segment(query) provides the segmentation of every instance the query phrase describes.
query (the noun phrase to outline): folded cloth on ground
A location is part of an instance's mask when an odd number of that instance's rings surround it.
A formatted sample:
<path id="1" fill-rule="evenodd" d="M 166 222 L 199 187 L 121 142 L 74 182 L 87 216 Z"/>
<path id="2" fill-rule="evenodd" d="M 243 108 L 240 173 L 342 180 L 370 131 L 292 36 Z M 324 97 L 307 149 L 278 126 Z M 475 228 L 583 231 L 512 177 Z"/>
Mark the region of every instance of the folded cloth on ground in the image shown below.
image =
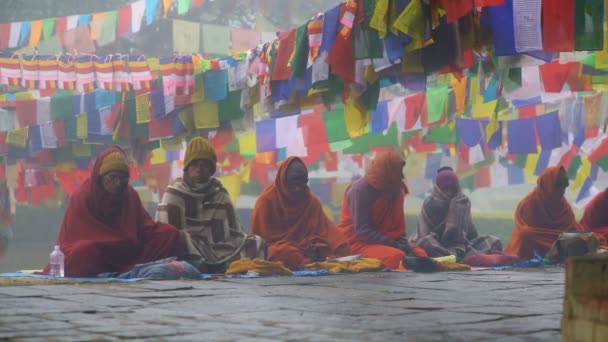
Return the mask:
<path id="1" fill-rule="evenodd" d="M 236 260 L 232 262 L 226 272 L 226 274 L 242 274 L 251 271 L 263 276 L 274 275 L 291 275 L 294 273 L 284 266 L 282 262 L 278 261 L 276 262 L 268 261 L 258 258 L 252 260 L 248 259 L 240 260 Z"/>
<path id="2" fill-rule="evenodd" d="M 446 256 L 433 258 L 434 262 L 438 264 L 443 264 L 456 263 L 457 261 L 457 259 L 455 255 L 450 255 Z"/>
<path id="3" fill-rule="evenodd" d="M 480 255 L 475 255 L 465 258 L 462 263 L 472 266 L 477 267 L 490 267 L 507 266 L 511 266 L 522 261 L 516 256 L 501 254 L 482 254 Z"/>
<path id="4" fill-rule="evenodd" d="M 305 265 L 304 266 L 304 270 L 314 270 L 325 269 L 332 273 L 353 273 L 374 271 L 378 271 L 384 269 L 384 265 L 381 260 L 370 258 L 360 258 L 360 259 L 349 261 L 333 261 L 317 262 Z"/>
<path id="5" fill-rule="evenodd" d="M 168 258 L 153 262 L 135 265 L 130 271 L 121 274 L 111 273 L 106 273 L 98 275 L 98 277 L 110 277 L 114 276 L 121 279 L 146 278 L 144 279 L 201 279 L 201 274 L 197 269 L 186 261 L 177 261 L 176 258 Z"/>
<path id="6" fill-rule="evenodd" d="M 468 265 L 460 263 L 444 263 L 442 264 L 438 264 L 437 266 L 438 270 L 443 271 L 470 271 L 471 267 Z"/>

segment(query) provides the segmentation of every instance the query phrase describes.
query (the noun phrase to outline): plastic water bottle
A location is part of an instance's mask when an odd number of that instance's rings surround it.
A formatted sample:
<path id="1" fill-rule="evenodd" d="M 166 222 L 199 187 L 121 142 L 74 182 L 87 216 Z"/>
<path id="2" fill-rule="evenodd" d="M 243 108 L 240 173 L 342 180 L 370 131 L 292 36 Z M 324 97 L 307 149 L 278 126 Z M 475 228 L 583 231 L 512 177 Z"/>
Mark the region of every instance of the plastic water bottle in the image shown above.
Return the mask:
<path id="1" fill-rule="evenodd" d="M 53 251 L 50 255 L 49 270 L 49 276 L 55 278 L 60 277 L 64 277 L 64 254 L 60 251 L 60 246 L 55 245 Z"/>

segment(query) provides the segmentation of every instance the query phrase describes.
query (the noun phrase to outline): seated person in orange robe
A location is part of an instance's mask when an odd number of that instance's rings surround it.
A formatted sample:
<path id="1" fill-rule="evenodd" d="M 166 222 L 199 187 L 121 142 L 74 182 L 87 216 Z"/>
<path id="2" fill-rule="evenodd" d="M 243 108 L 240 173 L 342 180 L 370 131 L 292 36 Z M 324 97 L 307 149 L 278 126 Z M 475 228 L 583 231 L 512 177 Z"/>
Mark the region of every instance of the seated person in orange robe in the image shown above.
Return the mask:
<path id="1" fill-rule="evenodd" d="M 409 244 L 405 236 L 406 230 L 404 203 L 405 196 L 408 192 L 407 188 L 403 181 L 403 169 L 405 162 L 396 151 L 379 152 L 367 170 L 364 177 L 355 181 L 345 190 L 341 217 L 338 227 L 347 237 L 352 253 L 361 254 L 365 257 L 370 258 L 380 259 L 387 268 L 396 269 L 401 268 L 403 259 L 406 255 L 413 256 L 427 256 L 424 250 L 414 245 Z"/>
<path id="2" fill-rule="evenodd" d="M 569 184 L 567 174 L 562 167 L 556 166 L 547 168 L 539 177 L 535 189 L 520 202 L 515 213 L 515 227 L 508 245 L 505 249 L 505 254 L 515 255 L 523 259 L 530 259 L 534 257 L 534 252 L 538 251 L 543 257 L 562 232 L 580 230 L 580 227 L 575 218 L 572 208 L 564 196 L 565 191 Z"/>
<path id="3" fill-rule="evenodd" d="M 601 240 L 602 238 L 605 245 L 608 240 L 608 188 L 596 196 L 590 203 L 588 203 L 585 209 L 584 214 L 580 222 L 581 225 L 585 230 L 595 232 Z"/>
<path id="4" fill-rule="evenodd" d="M 303 161 L 297 157 L 290 157 L 281 164 L 274 183 L 267 188 L 257 200 L 252 216 L 250 233 L 260 236 L 268 243 L 269 261 L 282 261 L 289 269 L 299 269 L 304 265 L 314 262 L 324 261 L 328 258 L 345 256 L 350 254 L 347 241 L 341 232 L 335 226 L 326 215 L 319 200 L 310 191 L 308 185 L 308 171 Z"/>

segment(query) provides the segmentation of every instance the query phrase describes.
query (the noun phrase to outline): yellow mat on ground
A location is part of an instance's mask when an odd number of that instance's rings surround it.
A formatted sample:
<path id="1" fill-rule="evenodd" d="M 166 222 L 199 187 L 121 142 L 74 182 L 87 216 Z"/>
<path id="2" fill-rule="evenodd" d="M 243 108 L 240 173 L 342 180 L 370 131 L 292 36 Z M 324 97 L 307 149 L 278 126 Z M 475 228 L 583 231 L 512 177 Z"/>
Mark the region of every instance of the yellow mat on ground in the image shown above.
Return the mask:
<path id="1" fill-rule="evenodd" d="M 353 273 L 375 271 L 381 270 L 385 267 L 381 260 L 370 258 L 360 258 L 360 259 L 349 261 L 333 261 L 317 262 L 303 266 L 305 270 L 316 270 L 325 269 L 332 273 L 339 273 L 343 272 L 348 273 Z"/>

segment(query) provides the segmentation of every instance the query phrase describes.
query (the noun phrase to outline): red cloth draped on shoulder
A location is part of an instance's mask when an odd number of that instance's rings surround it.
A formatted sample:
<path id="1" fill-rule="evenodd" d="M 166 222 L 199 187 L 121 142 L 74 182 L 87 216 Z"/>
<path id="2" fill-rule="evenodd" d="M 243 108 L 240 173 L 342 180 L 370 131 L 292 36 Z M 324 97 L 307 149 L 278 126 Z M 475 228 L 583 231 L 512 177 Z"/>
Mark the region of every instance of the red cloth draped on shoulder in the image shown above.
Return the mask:
<path id="1" fill-rule="evenodd" d="M 559 235 L 566 231 L 577 230 L 581 229 L 575 218 L 572 208 L 564 196 L 556 191 L 556 183 L 560 170 L 559 165 L 545 170 L 538 179 L 536 188 L 520 202 L 515 213 L 515 227 L 508 245 L 504 250 L 505 254 L 515 255 L 525 259 L 533 258 L 535 249 L 543 256 L 550 248 Z"/>
<path id="2" fill-rule="evenodd" d="M 178 230 L 174 226 L 154 222 L 142 205 L 138 194 L 129 184 L 123 193 L 116 195 L 108 194 L 103 190 L 99 173 L 102 162 L 107 155 L 115 151 L 125 154 L 118 146 L 111 146 L 97 158 L 91 176 L 71 196 L 62 224 L 57 242 L 65 256 L 65 275 L 73 277 L 89 277 L 108 272 L 126 272 L 136 264 L 149 262 L 169 257 L 182 257 L 184 248 L 180 242 Z M 42 273 L 48 273 L 48 264 Z"/>
<path id="3" fill-rule="evenodd" d="M 585 230 L 591 231 L 599 235 L 600 238 L 603 239 L 602 244 L 606 246 L 608 239 L 608 189 L 607 189 L 594 197 L 587 205 L 580 223 Z"/>
<path id="4" fill-rule="evenodd" d="M 289 164 L 295 161 L 303 162 L 299 157 L 290 157 L 281 164 L 274 182 L 261 195 L 257 200 L 252 216 L 250 233 L 261 236 L 269 245 L 269 260 L 274 261 L 281 261 L 289 268 L 296 269 L 312 261 L 307 257 L 312 249 L 316 250 L 318 257 L 324 260 L 327 257 L 338 257 L 350 254 L 346 239 L 326 215 L 319 200 L 306 188 L 303 195 L 295 197 L 288 191 L 286 183 L 286 174 Z"/>

